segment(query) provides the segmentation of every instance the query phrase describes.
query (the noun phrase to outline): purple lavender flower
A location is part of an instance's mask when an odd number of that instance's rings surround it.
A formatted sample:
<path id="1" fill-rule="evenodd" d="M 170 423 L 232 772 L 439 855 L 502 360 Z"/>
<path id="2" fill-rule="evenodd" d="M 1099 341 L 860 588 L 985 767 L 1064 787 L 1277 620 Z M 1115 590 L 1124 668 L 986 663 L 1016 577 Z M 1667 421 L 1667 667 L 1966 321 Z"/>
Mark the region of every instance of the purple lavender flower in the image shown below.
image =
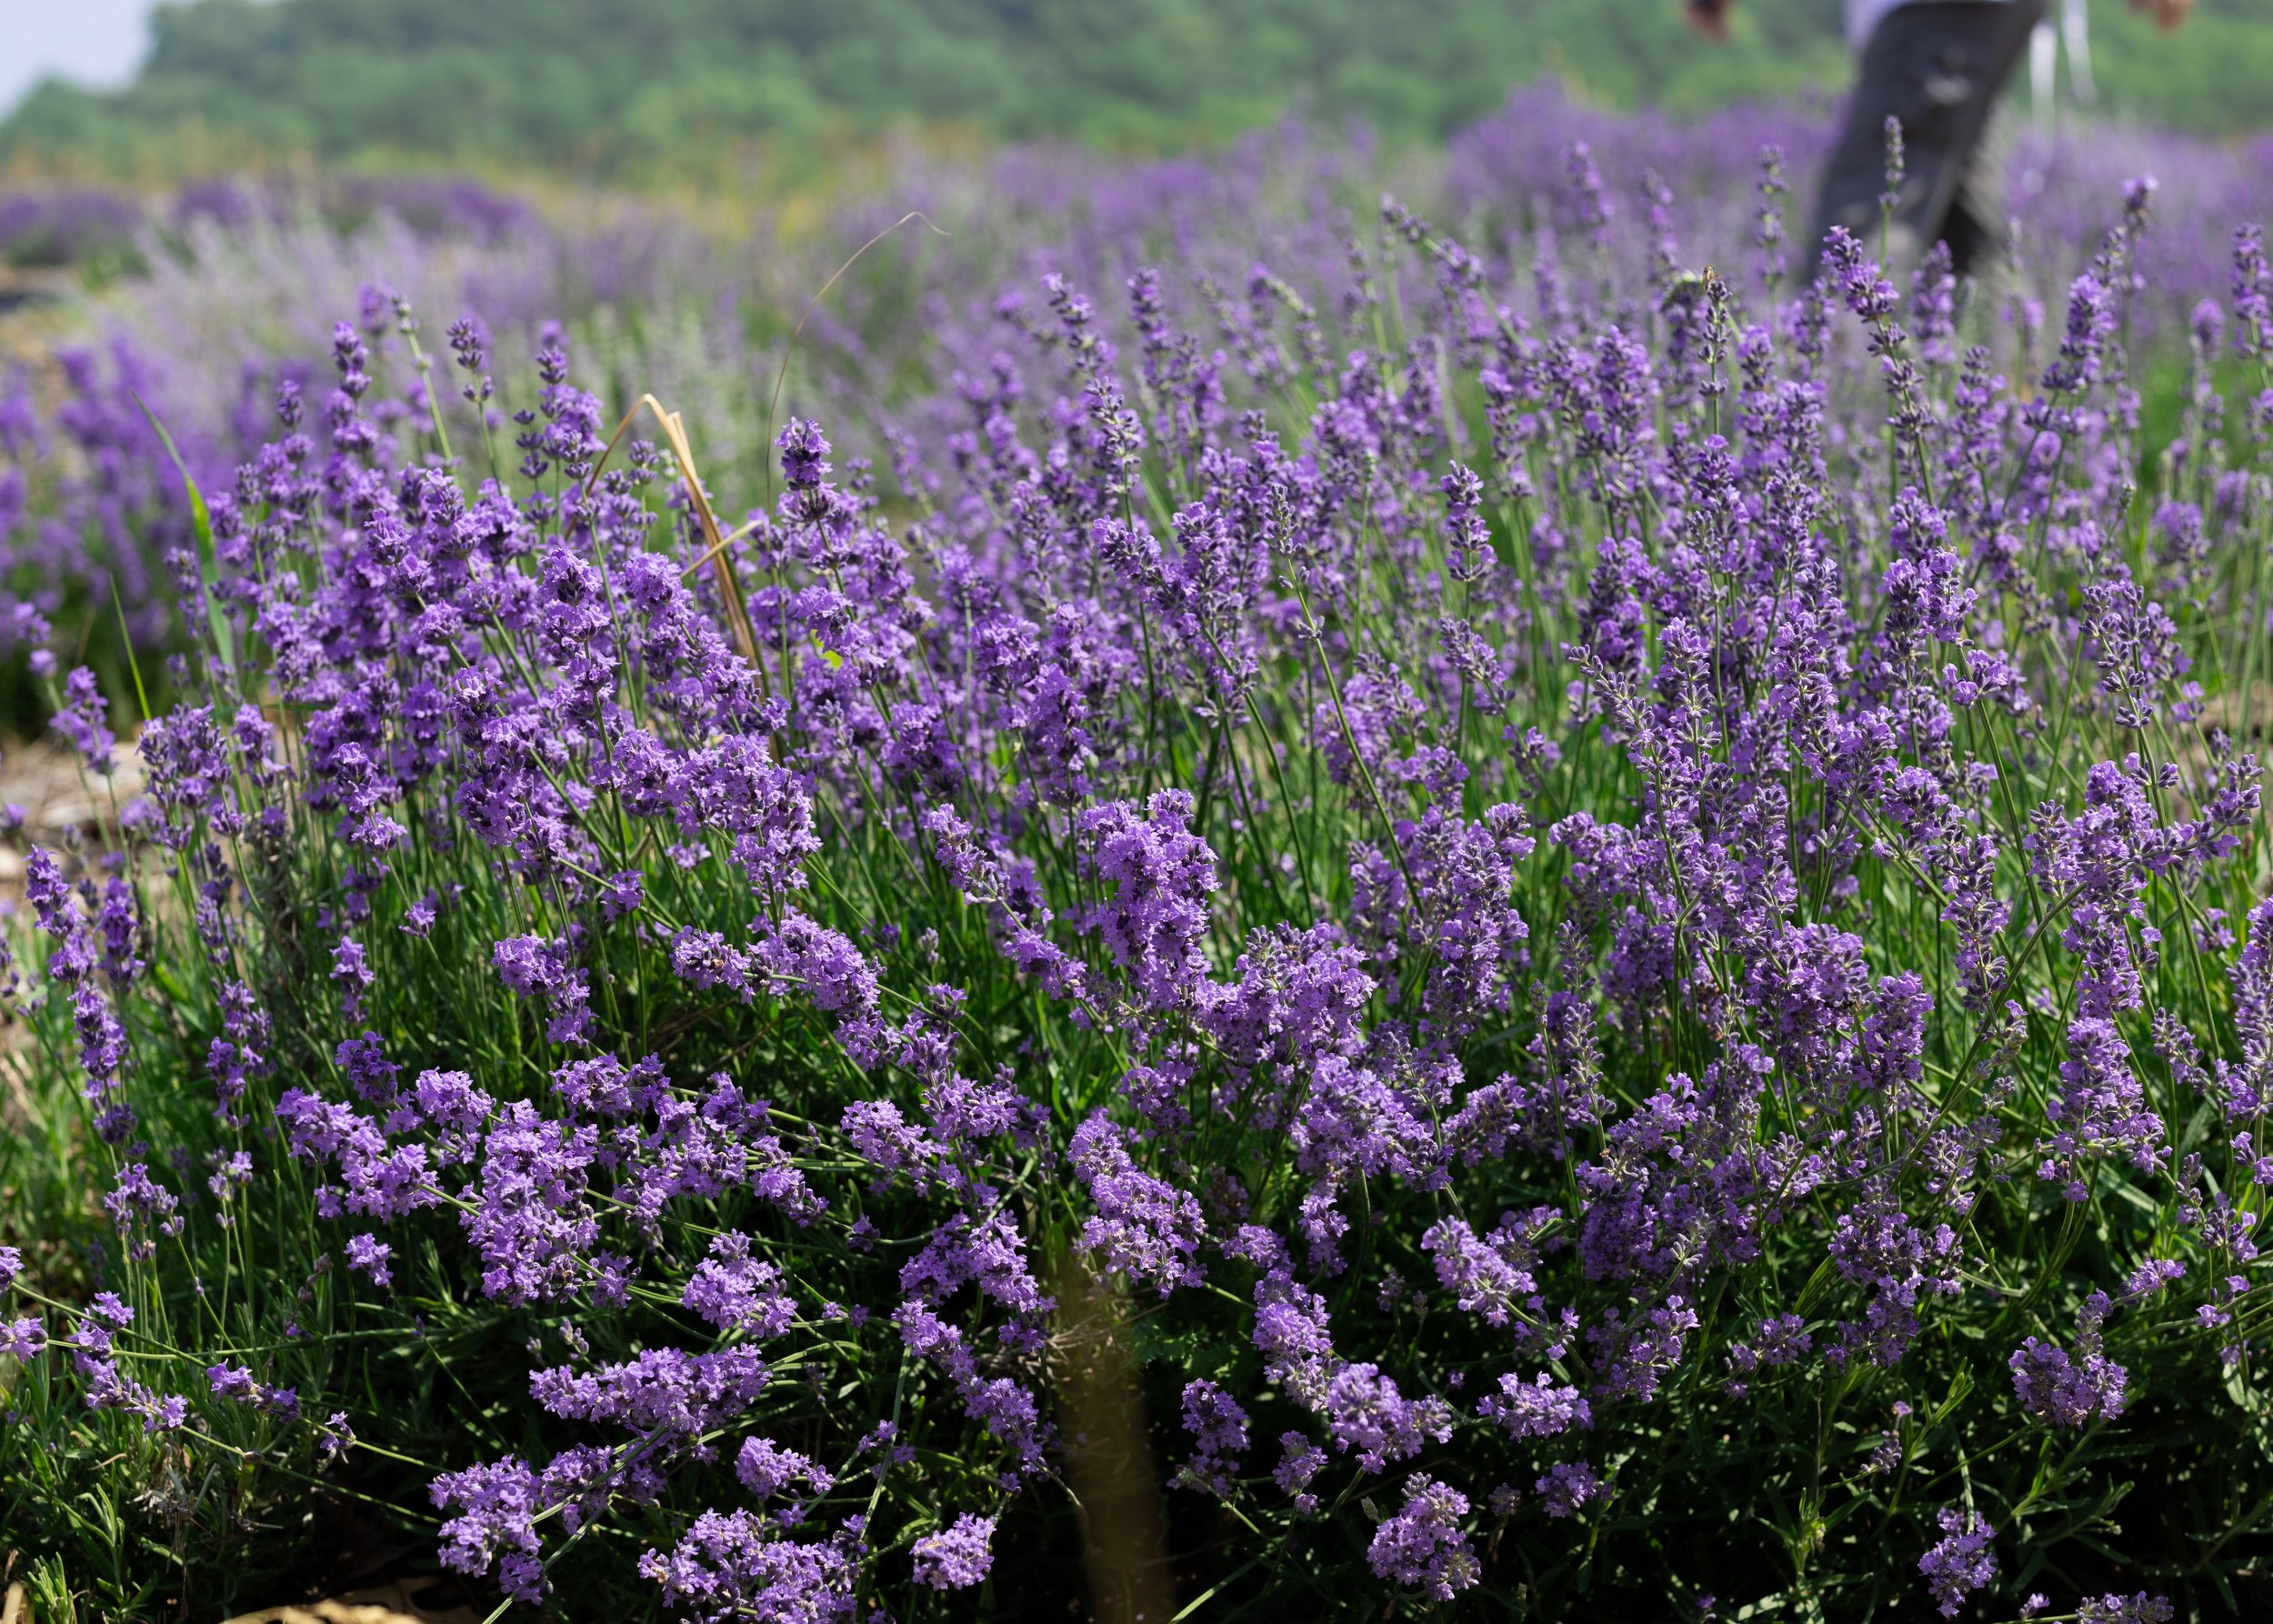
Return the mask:
<path id="1" fill-rule="evenodd" d="M 782 1291 L 780 1270 L 752 1254 L 750 1238 L 736 1231 L 714 1238 L 708 1258 L 696 1268 L 682 1294 L 683 1304 L 722 1330 L 739 1331 L 754 1337 L 777 1336 L 786 1329 L 796 1313 L 796 1305 Z"/>
<path id="2" fill-rule="evenodd" d="M 1587 1460 L 1557 1463 L 1535 1483 L 1535 1491 L 1541 1497 L 1544 1510 L 1549 1518 L 1567 1519 L 1575 1516 L 1582 1507 L 1607 1493 L 1607 1488 Z"/>
<path id="3" fill-rule="evenodd" d="M 1485 1397 L 1478 1404 L 1479 1413 L 1517 1439 L 1551 1437 L 1575 1428 L 1583 1429 L 1592 1426 L 1592 1416 L 1588 1404 L 1571 1385 L 1555 1386 L 1544 1371 L 1527 1384 L 1513 1374 L 1499 1378 L 1500 1393 Z"/>
<path id="4" fill-rule="evenodd" d="M 854 1617 L 856 1565 L 852 1555 L 838 1542 L 804 1542 L 779 1537 L 768 1522 L 746 1511 L 699 1513 L 669 1552 L 650 1549 L 640 1558 L 640 1573 L 661 1587 L 664 1604 L 706 1624 L 725 1624 L 735 1619 L 765 1618 L 823 1621 Z"/>
<path id="5" fill-rule="evenodd" d="M 1409 1400 L 1403 1397 L 1397 1383 L 1371 1363 L 1354 1363 L 1341 1368 L 1327 1382 L 1322 1408 L 1338 1450 L 1356 1451 L 1360 1466 L 1370 1474 L 1381 1471 L 1388 1461 L 1407 1459 L 1419 1452 L 1427 1441 L 1445 1442 L 1451 1435 L 1453 1416 L 1448 1405 L 1433 1397 Z"/>
<path id="6" fill-rule="evenodd" d="M 1857 316 L 1867 321 L 1881 321 L 1896 309 L 1899 295 L 1892 284 L 1880 275 L 1878 266 L 1864 257 L 1861 246 L 1843 227 L 1833 226 L 1824 246 L 1823 260 L 1832 286 Z"/>
<path id="7" fill-rule="evenodd" d="M 816 1493 L 826 1493 L 835 1483 L 833 1475 L 805 1454 L 783 1449 L 766 1438 L 746 1439 L 736 1455 L 736 1474 L 738 1480 L 760 1499 L 769 1499 L 793 1482 L 803 1480 Z"/>
<path id="8" fill-rule="evenodd" d="M 1183 1396 L 1183 1424 L 1194 1440 L 1194 1453 L 1177 1481 L 1195 1486 L 1226 1498 L 1233 1492 L 1232 1478 L 1248 1442 L 1248 1418 L 1245 1410 L 1218 1383 L 1201 1378 L 1187 1384 Z"/>
<path id="9" fill-rule="evenodd" d="M 826 459 L 832 449 L 816 424 L 793 418 L 781 431 L 776 443 L 781 455 L 785 482 L 795 491 L 811 490 L 820 486 L 831 469 Z"/>
<path id="10" fill-rule="evenodd" d="M 646 1349 L 626 1360 L 580 1372 L 566 1365 L 539 1368 L 530 1375 L 530 1395 L 547 1411 L 561 1418 L 618 1427 L 654 1439 L 659 1436 L 691 1440 L 702 1432 L 731 1422 L 744 1413 L 767 1384 L 770 1376 L 765 1361 L 748 1346 L 728 1346 L 712 1353 L 694 1354 L 670 1348 Z"/>
<path id="11" fill-rule="evenodd" d="M 497 941 L 492 960 L 506 986 L 519 996 L 545 998 L 550 1017 L 546 1031 L 547 1040 L 558 1043 L 581 1043 L 590 1028 L 589 993 L 585 975 L 571 966 L 565 945 L 536 936 L 523 936 Z"/>
<path id="12" fill-rule="evenodd" d="M 392 1247 L 368 1233 L 353 1237 L 347 1244 L 346 1250 L 349 1266 L 358 1272 L 364 1273 L 376 1285 L 384 1287 L 391 1283 L 390 1261 Z"/>
<path id="13" fill-rule="evenodd" d="M 1996 1531 L 1971 1511 L 1945 1508 L 1937 1514 L 1944 1537 L 1920 1557 L 1918 1569 L 1925 1577 L 1938 1610 L 1946 1618 L 1956 1618 L 1968 1596 L 1993 1581 L 1998 1567 L 1991 1545 Z"/>
<path id="14" fill-rule="evenodd" d="M 2221 1058 L 2215 1063 L 2215 1074 L 2228 1118 L 2246 1120 L 2260 1117 L 2273 1103 L 2273 898 L 2251 909 L 2244 947 L 2229 965 L 2228 973 L 2234 995 L 2234 1019 L 2241 1039 L 2243 1059 L 2238 1067 Z"/>
<path id="15" fill-rule="evenodd" d="M 2055 1427 L 2075 1428 L 2095 1419 L 2112 1419 L 2121 1415 L 2126 1404 L 2127 1371 L 2098 1351 L 2096 1335 L 2087 1332 L 2086 1341 L 2092 1344 L 2075 1362 L 2065 1350 L 2030 1336 L 2008 1360 L 2015 1394 L 2024 1411 Z"/>
<path id="16" fill-rule="evenodd" d="M 966 1589 L 984 1581 L 992 1566 L 991 1542 L 996 1519 L 965 1512 L 950 1527 L 918 1539 L 913 1546 L 916 1581 L 937 1589 Z"/>
<path id="17" fill-rule="evenodd" d="M 294 1388 L 270 1386 L 255 1378 L 249 1369 L 222 1362 L 207 1368 L 205 1375 L 208 1387 L 215 1396 L 236 1402 L 277 1419 L 288 1422 L 299 1419 L 300 1405 Z"/>
<path id="18" fill-rule="evenodd" d="M 1187 997 L 1207 967 L 1198 947 L 1207 927 L 1207 897 L 1217 887 L 1215 855 L 1204 840 L 1187 832 L 1195 803 L 1184 790 L 1155 793 L 1141 811 L 1131 802 L 1115 802 L 1084 811 L 1076 819 L 1096 879 L 1114 887 L 1112 900 L 1095 910 L 1089 924 L 1102 937 L 1111 956 L 1156 1008 L 1170 1007 Z"/>
<path id="19" fill-rule="evenodd" d="M 1132 1281 L 1157 1285 L 1163 1298 L 1177 1287 L 1197 1285 L 1205 1276 L 1195 1259 L 1206 1229 L 1197 1198 L 1137 1168 L 1129 1155 L 1124 1132 L 1101 1113 L 1092 1115 L 1074 1134 L 1067 1152 L 1098 1212 L 1083 1225 L 1083 1246 L 1100 1254 L 1106 1268 L 1126 1274 Z"/>
<path id="20" fill-rule="evenodd" d="M 115 739 L 106 725 L 107 704 L 94 673 L 83 666 L 72 669 L 65 682 L 63 701 L 53 717 L 53 726 L 68 739 L 86 769 L 106 778 L 112 772 Z"/>
<path id="21" fill-rule="evenodd" d="M 1799 1314 L 1771 1317 L 1759 1322 L 1756 1335 L 1750 1340 L 1733 1343 L 1727 1357 L 1730 1368 L 1741 1375 L 1748 1375 L 1763 1368 L 1773 1368 L 1791 1364 L 1809 1351 L 1811 1341 Z"/>
<path id="22" fill-rule="evenodd" d="M 19 1365 L 31 1363 L 46 1345 L 47 1340 L 44 1325 L 37 1318 L 22 1317 L 0 1323 L 0 1355 L 14 1358 Z"/>
<path id="23" fill-rule="evenodd" d="M 2065 1179 L 2065 1194 L 2072 1201 L 2084 1199 L 2083 1157 L 2122 1151 L 2134 1167 L 2152 1168 L 2164 1154 L 2162 1120 L 2148 1108 L 2142 1087 L 2133 1070 L 2128 1048 L 2112 1022 L 2089 1017 L 2078 1019 L 2068 1030 L 2069 1058 L 2060 1064 L 2064 1092 L 2046 1108 L 2056 1130 L 2048 1147 L 2054 1154 L 2040 1168 L 2040 1177 Z"/>
<path id="24" fill-rule="evenodd" d="M 1308 1490 L 1308 1485 L 1327 1462 L 1326 1452 L 1300 1432 L 1287 1432 L 1280 1438 L 1282 1459 L 1273 1473 L 1274 1482 L 1291 1498 L 1298 1512 L 1307 1515 L 1317 1511 L 1317 1498 Z"/>
<path id="25" fill-rule="evenodd" d="M 1470 1509 L 1467 1498 L 1449 1487 L 1430 1478 L 1417 1475 L 1408 1482 L 1404 1508 L 1380 1524 L 1368 1549 L 1367 1560 L 1376 1575 L 1420 1589 L 1436 1600 L 1447 1600 L 1477 1582 L 1481 1572 L 1461 1523 Z"/>

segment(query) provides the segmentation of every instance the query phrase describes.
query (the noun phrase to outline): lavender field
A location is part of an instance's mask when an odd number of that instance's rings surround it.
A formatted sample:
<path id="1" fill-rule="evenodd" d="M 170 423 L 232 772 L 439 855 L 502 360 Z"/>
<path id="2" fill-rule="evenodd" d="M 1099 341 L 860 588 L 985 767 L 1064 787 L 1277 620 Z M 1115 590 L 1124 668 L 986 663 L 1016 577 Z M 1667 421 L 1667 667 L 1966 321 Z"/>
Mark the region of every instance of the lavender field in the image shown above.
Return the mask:
<path id="1" fill-rule="evenodd" d="M 428 185 L 357 206 L 253 184 L 131 204 L 119 275 L 8 339 L 0 386 L 0 703 L 78 760 L 91 813 L 43 845 L 13 807 L 0 1172 L 0 1543 L 35 1619 L 205 1619 L 411 1573 L 490 1619 L 1381 1619 L 2149 1620 L 2245 1617 L 2273 1605 L 2273 1297 L 2253 1234 L 2273 1188 L 2273 867 L 2259 782 L 2273 683 L 2273 147 L 2099 128 L 2019 144 L 2014 262 L 1960 285 L 1939 257 L 1894 277 L 1842 234 L 1812 286 L 1792 276 L 1827 124 L 1806 107 L 1615 117 L 1534 89 L 1426 160 L 1288 125 L 1215 156 L 1140 164 L 1038 149 L 902 163 L 821 220 L 705 221 L 660 203 Z"/>

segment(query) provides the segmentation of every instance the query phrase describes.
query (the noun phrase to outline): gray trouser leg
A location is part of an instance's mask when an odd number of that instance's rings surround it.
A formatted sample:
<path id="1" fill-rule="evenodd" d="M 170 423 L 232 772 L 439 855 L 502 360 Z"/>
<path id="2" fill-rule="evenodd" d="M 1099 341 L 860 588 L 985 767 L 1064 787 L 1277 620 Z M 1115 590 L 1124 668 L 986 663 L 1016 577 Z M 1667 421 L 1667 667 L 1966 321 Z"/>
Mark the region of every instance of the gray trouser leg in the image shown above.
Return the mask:
<path id="1" fill-rule="evenodd" d="M 1866 46 L 1854 94 L 1827 171 L 1802 276 L 1813 276 L 1823 237 L 1834 225 L 1842 226 L 1876 255 L 1880 236 L 1885 164 L 1884 127 L 1888 115 L 1901 121 L 1906 148 L 1906 173 L 1887 233 L 1889 270 L 1906 273 L 1932 243 L 1947 240 L 1959 274 L 1986 263 L 2002 249 L 2005 232 L 2002 176 L 1997 145 L 1985 142 L 1997 98 L 2022 54 L 2047 0 L 1928 0 L 1897 8 L 1881 20 Z"/>

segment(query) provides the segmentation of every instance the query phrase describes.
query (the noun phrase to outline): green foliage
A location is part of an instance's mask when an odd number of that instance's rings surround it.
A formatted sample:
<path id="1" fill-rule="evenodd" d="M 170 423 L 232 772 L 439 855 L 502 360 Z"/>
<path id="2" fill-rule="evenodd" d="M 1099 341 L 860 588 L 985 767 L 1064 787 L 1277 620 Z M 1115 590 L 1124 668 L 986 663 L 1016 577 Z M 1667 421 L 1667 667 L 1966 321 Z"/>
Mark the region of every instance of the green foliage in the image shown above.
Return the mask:
<path id="1" fill-rule="evenodd" d="M 753 141 L 813 156 L 833 142 L 905 126 L 962 125 L 996 139 L 1069 138 L 1110 148 L 1158 150 L 1217 142 L 1290 111 L 1364 121 L 1396 140 L 1437 136 L 1493 109 L 1510 85 L 1557 75 L 1590 101 L 1682 110 L 1839 85 L 1847 66 L 1835 0 L 1754 0 L 1738 7 L 1731 43 L 1708 48 L 1679 23 L 1675 0 L 1417 0 L 1396 6 L 1329 0 L 850 0 L 822 8 L 779 0 L 683 0 L 631 8 L 594 0 L 192 0 L 158 10 L 150 61 L 135 84 L 113 95 L 44 84 L 0 127 L 0 155 L 66 153 L 131 164 L 195 131 L 265 150 L 325 155 L 513 159 L 619 175 L 696 167 Z M 2114 110 L 2197 128 L 2232 129 L 2256 121 L 2273 62 L 2273 29 L 2235 9 L 2213 9 L 2168 41 L 2108 0 L 2097 6 L 2101 83 Z"/>

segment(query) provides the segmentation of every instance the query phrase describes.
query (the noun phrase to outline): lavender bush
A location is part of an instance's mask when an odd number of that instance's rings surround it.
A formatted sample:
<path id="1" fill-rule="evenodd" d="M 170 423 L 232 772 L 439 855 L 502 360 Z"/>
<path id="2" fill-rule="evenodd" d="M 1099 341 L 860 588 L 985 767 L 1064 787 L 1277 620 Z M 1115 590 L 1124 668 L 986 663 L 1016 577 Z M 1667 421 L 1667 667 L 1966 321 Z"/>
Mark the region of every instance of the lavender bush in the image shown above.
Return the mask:
<path id="1" fill-rule="evenodd" d="M 185 631 L 116 843 L 30 852 L 10 983 L 21 1128 L 8 1145 L 6 1503 L 42 1615 L 206 1613 L 276 1574 L 303 1513 L 416 1529 L 496 1614 L 798 1619 L 1135 1611 L 1277 1618 L 1297 1606 L 1465 1616 L 2160 1619 L 2239 1608 L 2270 1543 L 2258 1217 L 2273 1178 L 2273 932 L 2258 767 L 2267 683 L 2270 281 L 2255 229 L 2233 235 L 2218 296 L 2136 349 L 2154 188 L 2120 192 L 2040 344 L 1931 260 L 1901 287 L 1843 237 L 1814 288 L 1790 288 L 1773 165 L 1740 248 L 1697 270 L 1667 215 L 1633 258 L 1585 146 L 1562 152 L 1576 222 L 1518 260 L 1390 205 L 1325 255 L 1215 270 L 1237 239 L 1202 239 L 1106 282 L 1024 277 L 936 328 L 940 385 L 838 430 L 795 417 L 728 510 L 677 423 L 625 438 L 552 329 L 517 411 L 482 330 L 375 296 L 333 333 L 328 379 L 284 378 L 268 438 L 203 497 L 162 565 Z M 59 731 L 102 773 L 114 729 L 104 690 L 28 609 Z M 2138 385 L 2156 343 L 2185 355 L 2167 424 Z"/>
<path id="2" fill-rule="evenodd" d="M 0 197 L 0 263 L 20 266 L 53 266 L 78 262 L 105 252 L 115 253 L 128 247 L 140 220 L 140 211 L 131 200 L 101 189 L 78 187 L 16 191 Z"/>

